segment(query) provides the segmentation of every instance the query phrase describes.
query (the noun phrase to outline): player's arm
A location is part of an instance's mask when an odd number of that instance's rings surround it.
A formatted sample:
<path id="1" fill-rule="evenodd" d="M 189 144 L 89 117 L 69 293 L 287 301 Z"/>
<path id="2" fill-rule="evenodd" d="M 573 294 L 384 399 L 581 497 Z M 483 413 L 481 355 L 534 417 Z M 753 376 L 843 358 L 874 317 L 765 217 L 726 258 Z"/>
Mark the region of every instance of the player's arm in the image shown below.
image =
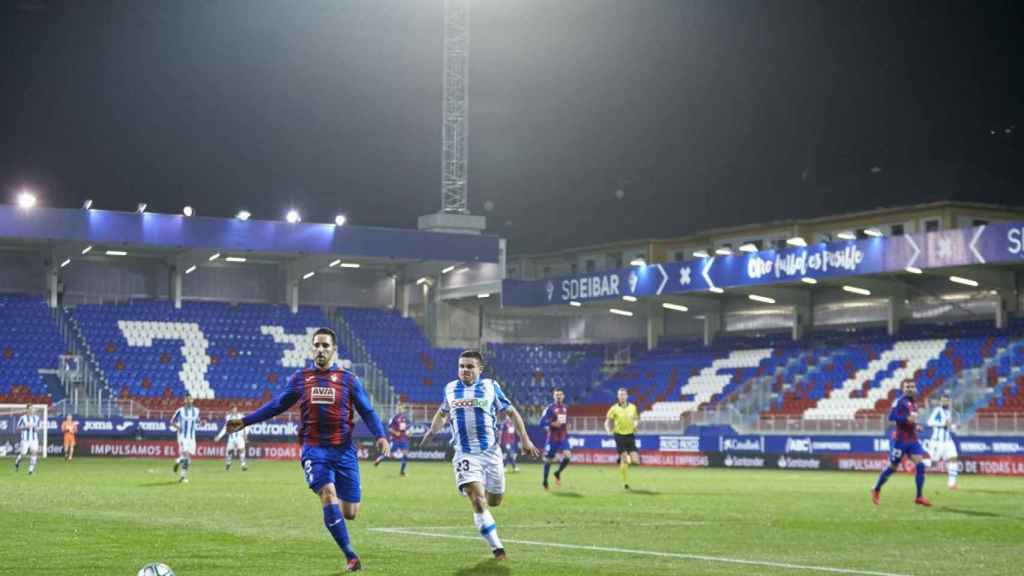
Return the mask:
<path id="1" fill-rule="evenodd" d="M 442 405 L 436 412 L 432 419 L 430 426 L 421 439 L 419 446 L 422 447 L 428 439 L 438 432 L 444 425 L 447 414 L 446 405 Z"/>
<path id="2" fill-rule="evenodd" d="M 216 442 L 220 441 L 227 432 L 227 427 L 230 421 L 230 420 L 226 422 L 224 426 L 217 435 L 214 440 Z"/>
<path id="3" fill-rule="evenodd" d="M 180 414 L 180 409 L 175 411 L 171 418 L 169 422 L 169 428 L 176 433 L 179 429 L 178 423 L 178 419 Z"/>
<path id="4" fill-rule="evenodd" d="M 284 412 L 293 406 L 301 398 L 303 383 L 302 385 L 301 373 L 296 373 L 291 379 L 288 385 L 275 397 L 253 412 L 242 418 L 230 420 L 226 427 L 228 433 L 236 432 L 247 426 L 270 419 Z"/>
<path id="5" fill-rule="evenodd" d="M 509 404 L 502 412 L 510 416 L 515 426 L 518 436 L 519 434 L 522 451 L 535 457 L 539 457 L 542 453 L 532 442 L 527 433 L 525 423 L 523 419 L 514 406 Z"/>
<path id="6" fill-rule="evenodd" d="M 604 426 L 606 433 L 610 435 L 613 434 L 613 428 L 614 424 L 613 417 L 614 406 L 610 408 L 606 415 Z"/>
<path id="7" fill-rule="evenodd" d="M 361 383 L 357 378 L 353 378 L 351 388 L 351 392 L 356 410 L 362 419 L 376 439 L 376 444 L 379 451 L 386 457 L 390 456 L 390 444 L 387 438 L 384 427 L 378 415 L 374 409 Z"/>

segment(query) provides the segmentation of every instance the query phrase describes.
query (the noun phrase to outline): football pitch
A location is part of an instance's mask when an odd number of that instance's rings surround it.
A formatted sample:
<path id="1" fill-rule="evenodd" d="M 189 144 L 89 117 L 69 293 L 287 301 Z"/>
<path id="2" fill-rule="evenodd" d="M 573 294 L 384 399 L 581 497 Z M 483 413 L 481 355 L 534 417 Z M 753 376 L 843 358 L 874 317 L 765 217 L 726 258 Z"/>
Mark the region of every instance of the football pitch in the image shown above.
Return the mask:
<path id="1" fill-rule="evenodd" d="M 633 468 L 630 478 L 634 491 L 624 492 L 615 467 L 570 466 L 561 487 L 546 493 L 540 488 L 540 466 L 524 465 L 519 473 L 509 473 L 506 502 L 494 512 L 509 558 L 504 562 L 491 561 L 488 547 L 475 532 L 470 507 L 456 492 L 448 464 L 410 462 L 408 477 L 399 478 L 397 464 L 389 462 L 378 468 L 362 464 L 363 509 L 349 529 L 366 573 L 403 575 L 720 574 L 900 574 L 1021 574 L 1024 557 L 1024 479 L 961 476 L 962 491 L 947 492 L 943 475 L 929 475 L 925 493 L 935 504 L 930 510 L 913 505 L 913 476 L 900 473 L 886 485 L 879 509 L 871 505 L 868 492 L 876 476 L 868 473 Z M 178 484 L 168 460 L 79 459 L 70 464 L 55 457 L 42 462 L 35 476 L 14 472 L 11 458 L 0 460 L 0 575 L 132 576 L 146 562 L 164 561 L 180 576 L 259 574 L 263 575 L 331 576 L 343 573 L 343 558 L 323 526 L 318 499 L 306 488 L 298 462 L 253 461 L 248 473 L 208 460 L 193 463 L 190 484 Z"/>

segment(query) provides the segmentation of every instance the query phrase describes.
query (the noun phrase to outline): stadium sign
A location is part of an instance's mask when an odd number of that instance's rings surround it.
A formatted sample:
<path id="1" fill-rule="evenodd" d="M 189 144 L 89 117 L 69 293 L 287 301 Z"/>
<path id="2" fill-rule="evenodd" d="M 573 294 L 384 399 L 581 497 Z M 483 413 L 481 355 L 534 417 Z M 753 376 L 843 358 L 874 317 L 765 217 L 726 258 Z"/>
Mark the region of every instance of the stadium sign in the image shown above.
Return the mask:
<path id="1" fill-rule="evenodd" d="M 1024 260 L 1024 222 L 1014 222 L 899 236 L 843 241 L 725 256 L 717 255 L 704 259 L 646 265 L 594 274 L 577 275 L 536 281 L 503 281 L 503 305 L 528 307 L 617 298 L 626 295 L 645 297 L 703 291 L 718 287 L 725 288 L 796 282 L 805 277 L 823 279 L 902 271 L 909 266 L 923 269 L 1014 262 Z"/>

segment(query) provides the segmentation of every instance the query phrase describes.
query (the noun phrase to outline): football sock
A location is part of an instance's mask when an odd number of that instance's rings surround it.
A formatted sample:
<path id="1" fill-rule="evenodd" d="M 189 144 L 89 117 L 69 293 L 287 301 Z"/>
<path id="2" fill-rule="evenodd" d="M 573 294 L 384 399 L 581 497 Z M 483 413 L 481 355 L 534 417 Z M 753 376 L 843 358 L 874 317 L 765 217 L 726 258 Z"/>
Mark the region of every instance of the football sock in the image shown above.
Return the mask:
<path id="1" fill-rule="evenodd" d="M 550 470 L 550 461 L 545 460 L 543 467 L 543 480 L 544 484 L 547 484 Z"/>
<path id="2" fill-rule="evenodd" d="M 21 460 L 23 459 L 23 455 L 19 454 L 16 459 L 15 464 L 16 469 L 20 467 Z"/>
<path id="3" fill-rule="evenodd" d="M 190 457 L 187 456 L 182 458 L 180 473 L 181 478 L 187 477 L 188 472 L 190 465 Z"/>
<path id="4" fill-rule="evenodd" d="M 916 472 L 915 476 L 916 490 L 917 496 L 918 498 L 922 497 L 922 492 L 925 480 L 925 467 L 923 462 L 916 464 Z"/>
<path id="5" fill-rule="evenodd" d="M 38 457 L 36 455 L 32 455 L 30 458 L 29 468 L 28 471 L 30 474 L 33 473 L 36 466 L 37 460 Z"/>
<path id="6" fill-rule="evenodd" d="M 230 450 L 226 450 L 225 457 L 225 468 L 229 468 L 232 462 L 232 455 Z"/>
<path id="7" fill-rule="evenodd" d="M 239 458 L 240 458 L 241 467 L 244 469 L 247 467 L 247 461 L 246 456 L 245 449 L 241 449 Z"/>
<path id="8" fill-rule="evenodd" d="M 514 468 L 517 466 L 517 453 L 515 452 L 511 452 L 508 456 Z"/>
<path id="9" fill-rule="evenodd" d="M 334 504 L 323 507 L 324 523 L 326 527 L 348 560 L 358 557 L 352 548 L 345 522 L 338 504 Z"/>
<path id="10" fill-rule="evenodd" d="M 563 458 L 556 473 L 556 476 L 560 476 L 560 475 L 565 468 L 569 465 L 570 461 L 571 460 L 567 457 Z"/>
<path id="11" fill-rule="evenodd" d="M 407 455 L 403 454 L 403 455 L 400 460 L 401 465 L 400 466 L 400 474 L 404 474 L 406 469 L 407 461 L 408 460 Z"/>
<path id="12" fill-rule="evenodd" d="M 620 473 L 622 480 L 622 484 L 628 484 L 628 474 L 629 464 L 626 458 L 622 458 L 619 465 Z"/>
<path id="13" fill-rule="evenodd" d="M 894 472 L 894 470 L 890 467 L 886 467 L 882 472 L 879 477 L 874 489 L 876 491 L 880 491 L 882 487 Z"/>
<path id="14" fill-rule="evenodd" d="M 958 462 L 953 462 L 948 464 L 948 484 L 950 487 L 955 486 L 957 482 L 957 478 L 959 470 Z"/>
<path id="15" fill-rule="evenodd" d="M 497 533 L 495 521 L 489 509 L 481 513 L 474 513 L 474 521 L 475 525 L 482 536 L 488 543 L 492 549 L 502 548 L 503 547 Z"/>

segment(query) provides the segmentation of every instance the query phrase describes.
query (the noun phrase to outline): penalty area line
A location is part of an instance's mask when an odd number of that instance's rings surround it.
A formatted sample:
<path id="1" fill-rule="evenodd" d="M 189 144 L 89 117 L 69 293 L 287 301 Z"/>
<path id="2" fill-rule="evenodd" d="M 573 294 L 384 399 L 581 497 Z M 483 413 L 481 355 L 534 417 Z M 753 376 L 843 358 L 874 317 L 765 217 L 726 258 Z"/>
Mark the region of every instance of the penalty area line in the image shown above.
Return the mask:
<path id="1" fill-rule="evenodd" d="M 910 576 L 903 574 L 798 564 L 780 562 L 742 559 L 695 554 L 630 549 L 589 545 L 581 545 L 502 538 L 504 542 L 542 547 L 603 552 L 705 561 L 752 566 L 772 567 L 785 569 L 868 576 Z M 368 531 L 431 538 L 467 540 L 480 540 L 478 536 L 429 533 L 401 528 L 368 528 Z"/>

